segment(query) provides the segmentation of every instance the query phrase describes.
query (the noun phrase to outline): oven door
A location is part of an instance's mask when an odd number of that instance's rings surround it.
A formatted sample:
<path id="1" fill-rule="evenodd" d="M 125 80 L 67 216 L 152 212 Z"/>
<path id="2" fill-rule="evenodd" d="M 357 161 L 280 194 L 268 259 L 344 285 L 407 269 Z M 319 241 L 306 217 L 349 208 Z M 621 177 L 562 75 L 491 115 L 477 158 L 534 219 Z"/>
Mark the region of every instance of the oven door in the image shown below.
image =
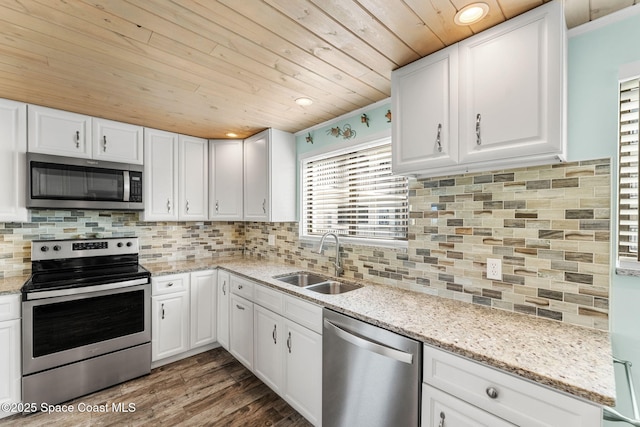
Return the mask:
<path id="1" fill-rule="evenodd" d="M 40 299 L 23 302 L 23 375 L 33 373 L 145 343 L 150 341 L 150 284 L 139 285 L 102 291 Z"/>

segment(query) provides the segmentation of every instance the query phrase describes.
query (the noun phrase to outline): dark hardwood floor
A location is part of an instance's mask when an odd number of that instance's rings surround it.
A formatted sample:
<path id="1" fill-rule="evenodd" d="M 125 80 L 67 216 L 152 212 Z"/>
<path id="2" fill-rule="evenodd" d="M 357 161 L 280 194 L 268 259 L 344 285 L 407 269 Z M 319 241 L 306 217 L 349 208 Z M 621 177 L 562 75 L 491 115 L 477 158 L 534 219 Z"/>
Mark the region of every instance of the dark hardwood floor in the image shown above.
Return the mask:
<path id="1" fill-rule="evenodd" d="M 138 426 L 142 425 L 165 426 L 283 426 L 306 427 L 311 425 L 303 417 L 222 348 L 218 348 L 153 370 L 151 374 L 83 397 L 67 403 L 75 409 L 75 413 L 38 413 L 24 416 L 18 415 L 0 420 L 0 426 Z M 135 411 L 125 413 L 112 411 L 112 404 L 135 405 Z M 106 405 L 110 412 L 78 412 L 82 407 Z"/>

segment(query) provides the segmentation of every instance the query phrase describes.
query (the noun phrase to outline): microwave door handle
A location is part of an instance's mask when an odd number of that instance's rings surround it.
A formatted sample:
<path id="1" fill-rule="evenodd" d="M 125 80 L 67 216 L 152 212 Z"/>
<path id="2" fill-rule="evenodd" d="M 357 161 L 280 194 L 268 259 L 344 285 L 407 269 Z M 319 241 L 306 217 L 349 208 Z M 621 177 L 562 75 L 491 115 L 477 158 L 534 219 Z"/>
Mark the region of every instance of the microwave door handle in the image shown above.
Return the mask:
<path id="1" fill-rule="evenodd" d="M 123 171 L 124 184 L 123 195 L 123 201 L 125 202 L 129 202 L 130 198 L 130 174 L 128 170 L 127 171 Z"/>

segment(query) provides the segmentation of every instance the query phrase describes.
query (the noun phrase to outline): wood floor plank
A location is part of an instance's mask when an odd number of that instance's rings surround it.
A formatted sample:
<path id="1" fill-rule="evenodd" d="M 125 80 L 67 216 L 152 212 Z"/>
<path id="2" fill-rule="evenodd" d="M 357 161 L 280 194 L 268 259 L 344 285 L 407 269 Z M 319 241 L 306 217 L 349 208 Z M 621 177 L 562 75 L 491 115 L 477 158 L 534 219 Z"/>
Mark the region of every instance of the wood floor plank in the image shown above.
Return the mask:
<path id="1" fill-rule="evenodd" d="M 151 374 L 68 402 L 76 410 L 72 413 L 38 413 L 24 416 L 18 415 L 0 420 L 0 426 L 30 427 L 35 426 L 87 426 L 114 427 L 119 426 L 225 426 L 232 427 L 249 426 L 310 427 L 310 423 L 256 377 L 224 349 L 218 348 L 152 370 Z M 118 412 L 113 410 L 113 404 L 126 406 L 130 403 L 135 404 L 135 412 Z M 93 407 L 106 406 L 110 412 L 78 412 L 79 407 Z"/>

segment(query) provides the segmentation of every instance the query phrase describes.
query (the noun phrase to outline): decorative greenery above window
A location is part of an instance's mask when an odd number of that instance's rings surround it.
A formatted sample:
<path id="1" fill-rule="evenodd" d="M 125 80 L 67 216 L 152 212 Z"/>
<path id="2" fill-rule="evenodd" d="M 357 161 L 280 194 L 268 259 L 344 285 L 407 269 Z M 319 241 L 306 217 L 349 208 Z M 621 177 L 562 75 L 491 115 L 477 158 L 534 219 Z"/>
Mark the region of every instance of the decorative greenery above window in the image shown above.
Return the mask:
<path id="1" fill-rule="evenodd" d="M 334 232 L 343 237 L 377 240 L 406 240 L 408 221 L 408 182 L 406 177 L 392 175 L 391 167 L 391 147 L 388 139 L 383 142 L 362 147 L 331 152 L 323 155 L 304 159 L 301 166 L 302 188 L 301 232 L 302 236 L 319 236 L 326 232 Z"/>
<path id="2" fill-rule="evenodd" d="M 639 152 L 638 143 L 640 111 L 639 106 L 639 85 L 640 79 L 636 78 L 620 82 L 619 149 L 619 159 L 618 164 L 619 168 L 618 197 L 619 202 L 618 211 L 618 259 L 619 267 L 625 267 L 640 268 L 640 260 L 638 250 L 639 210 L 638 199 L 638 179 L 640 172 Z"/>

